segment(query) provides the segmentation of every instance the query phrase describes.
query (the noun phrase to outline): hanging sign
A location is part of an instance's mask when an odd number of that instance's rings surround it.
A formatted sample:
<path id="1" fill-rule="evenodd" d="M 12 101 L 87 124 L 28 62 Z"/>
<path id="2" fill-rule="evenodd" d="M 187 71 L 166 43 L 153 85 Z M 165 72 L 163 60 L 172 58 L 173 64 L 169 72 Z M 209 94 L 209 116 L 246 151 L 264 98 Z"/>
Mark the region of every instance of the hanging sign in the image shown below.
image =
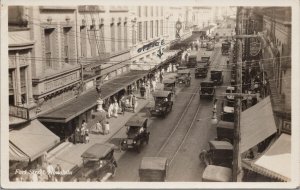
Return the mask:
<path id="1" fill-rule="evenodd" d="M 155 40 L 145 45 L 144 45 L 136 50 L 138 51 L 136 52 L 140 53 L 146 50 L 146 51 L 152 48 L 157 46 L 161 46 L 165 44 L 164 39 L 158 39 L 156 40 Z"/>
<path id="2" fill-rule="evenodd" d="M 250 54 L 251 56 L 255 56 L 258 55 L 259 51 L 260 53 L 261 47 L 261 42 L 255 38 L 252 38 L 250 42 Z"/>

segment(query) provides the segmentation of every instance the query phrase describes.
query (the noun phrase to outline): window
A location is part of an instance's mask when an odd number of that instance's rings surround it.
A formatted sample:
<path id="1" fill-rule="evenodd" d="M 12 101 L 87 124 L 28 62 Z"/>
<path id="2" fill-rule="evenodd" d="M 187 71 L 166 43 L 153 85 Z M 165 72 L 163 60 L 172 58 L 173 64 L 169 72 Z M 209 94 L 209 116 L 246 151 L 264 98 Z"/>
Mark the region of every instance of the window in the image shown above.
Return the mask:
<path id="1" fill-rule="evenodd" d="M 151 17 L 153 17 L 153 9 L 154 9 L 152 5 L 151 7 Z"/>
<path id="2" fill-rule="evenodd" d="M 95 25 L 91 25 L 90 28 L 89 35 L 89 39 L 91 51 L 91 56 L 94 57 L 97 55 L 96 52 L 97 48 L 96 39 L 96 29 Z"/>
<path id="3" fill-rule="evenodd" d="M 111 25 L 111 51 L 114 52 L 115 52 L 115 27 L 113 23 Z"/>
<path id="4" fill-rule="evenodd" d="M 118 31 L 117 29 L 118 33 L 118 40 L 117 38 L 118 42 L 118 51 L 121 51 L 122 49 L 122 40 L 121 27 L 121 23 L 118 23 L 117 25 Z"/>
<path id="5" fill-rule="evenodd" d="M 87 52 L 85 51 L 87 51 L 86 48 L 86 40 L 87 36 L 86 35 L 86 28 L 85 26 L 81 26 L 80 29 L 80 41 L 81 55 L 82 57 L 86 57 Z"/>
<path id="6" fill-rule="evenodd" d="M 138 6 L 138 17 L 141 17 L 141 6 Z"/>
<path id="7" fill-rule="evenodd" d="M 148 29 L 147 31 L 148 27 L 148 23 L 146 20 L 144 23 L 144 39 L 147 40 L 148 38 Z"/>
<path id="8" fill-rule="evenodd" d="M 145 11 L 145 17 L 149 16 L 148 15 L 148 7 L 146 6 L 144 7 Z"/>
<path id="9" fill-rule="evenodd" d="M 128 30 L 127 26 L 127 22 L 124 22 L 124 48 L 127 49 L 128 47 L 128 41 L 127 36 L 128 38 L 127 34 L 127 30 Z"/>
<path id="10" fill-rule="evenodd" d="M 70 39 L 69 35 L 71 28 L 72 27 L 64 27 L 63 30 L 64 46 L 64 61 L 65 63 L 69 63 L 69 44 L 70 46 L 69 41 L 70 40 L 69 37 Z"/>
<path id="11" fill-rule="evenodd" d="M 159 33 L 159 22 L 160 21 L 156 20 L 156 37 L 158 37 Z"/>
<path id="12" fill-rule="evenodd" d="M 52 57 L 52 38 L 54 29 L 46 29 L 44 30 L 45 40 L 45 50 L 46 64 L 46 68 L 52 68 L 52 63 L 51 59 Z"/>
<path id="13" fill-rule="evenodd" d="M 159 15 L 163 16 L 163 7 L 159 8 L 161 9 L 161 14 Z"/>
<path id="14" fill-rule="evenodd" d="M 105 48 L 104 33 L 104 24 L 100 24 L 99 27 L 99 34 L 100 40 L 99 38 L 100 48 L 100 52 L 105 52 Z"/>
<path id="15" fill-rule="evenodd" d="M 163 35 L 163 20 L 159 21 L 162 23 L 160 24 L 161 26 L 160 25 L 161 30 L 160 34 Z"/>
<path id="16" fill-rule="evenodd" d="M 142 22 L 139 22 L 138 25 L 138 38 L 139 42 L 142 42 Z"/>
<path id="17" fill-rule="evenodd" d="M 151 38 L 155 37 L 153 35 L 154 30 L 153 27 L 153 21 L 150 21 L 150 38 Z"/>
<path id="18" fill-rule="evenodd" d="M 132 44 L 135 45 L 136 43 L 136 32 L 135 25 L 132 25 Z"/>
<path id="19" fill-rule="evenodd" d="M 158 16 L 158 11 L 159 13 L 158 7 L 157 5 L 156 8 L 156 16 Z"/>

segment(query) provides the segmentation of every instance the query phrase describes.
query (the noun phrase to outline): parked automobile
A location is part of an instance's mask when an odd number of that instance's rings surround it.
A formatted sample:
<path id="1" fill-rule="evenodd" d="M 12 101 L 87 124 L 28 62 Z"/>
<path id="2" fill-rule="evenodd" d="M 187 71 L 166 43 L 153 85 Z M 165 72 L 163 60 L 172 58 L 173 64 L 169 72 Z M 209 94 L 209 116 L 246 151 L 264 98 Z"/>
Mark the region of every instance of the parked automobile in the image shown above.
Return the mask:
<path id="1" fill-rule="evenodd" d="M 100 144 L 102 143 L 96 143 L 89 148 L 81 155 L 83 162 L 83 171 L 82 171 L 86 177 L 92 178 L 96 178 L 98 181 L 102 181 L 104 178 L 108 178 L 110 176 L 114 176 L 116 171 L 117 163 L 114 157 L 114 153 L 115 145 L 108 143 Z"/>
<path id="2" fill-rule="evenodd" d="M 210 164 L 227 167 L 231 167 L 232 166 L 233 156 L 233 147 L 231 143 L 226 141 L 219 141 L 211 140 L 213 141 L 209 141 L 209 150 L 202 150 L 199 155 L 199 159 L 207 165 L 212 165 Z"/>
<path id="3" fill-rule="evenodd" d="M 214 69 L 212 69 L 211 72 L 211 81 L 213 81 L 215 85 L 219 85 L 223 84 L 223 77 L 222 70 Z"/>
<path id="4" fill-rule="evenodd" d="M 202 181 L 205 182 L 231 182 L 232 180 L 232 169 L 230 168 L 219 166 L 212 165 L 208 165 L 204 170 L 202 177 Z"/>
<path id="5" fill-rule="evenodd" d="M 148 145 L 150 132 L 148 132 L 147 125 L 148 119 L 136 115 L 129 119 L 125 125 L 127 130 L 126 133 L 127 137 L 121 141 L 121 149 L 124 150 L 130 148 L 137 149 L 135 150 L 139 153 L 143 144 L 146 143 Z"/>
<path id="6" fill-rule="evenodd" d="M 140 181 L 145 182 L 163 182 L 166 180 L 167 176 L 168 163 L 168 159 L 164 157 L 144 157 L 141 162 L 139 169 L 139 175 Z"/>
<path id="7" fill-rule="evenodd" d="M 234 122 L 235 115 L 234 114 L 234 101 L 228 100 L 224 100 L 222 103 L 222 111 L 221 120 L 225 121 Z"/>
<path id="8" fill-rule="evenodd" d="M 213 82 L 211 81 L 204 81 L 200 83 L 201 88 L 200 89 L 199 93 L 200 95 L 200 99 L 205 98 L 211 99 L 212 100 L 215 95 L 215 86 Z"/>
<path id="9" fill-rule="evenodd" d="M 234 135 L 234 122 L 231 122 L 219 120 L 216 127 L 217 135 L 216 140 L 222 141 L 226 141 L 232 143 L 233 143 Z"/>
<path id="10" fill-rule="evenodd" d="M 179 85 L 183 85 L 183 84 L 188 87 L 189 85 L 190 87 L 191 79 L 191 73 L 189 69 L 185 69 L 183 70 L 179 70 L 177 71 L 176 82 Z"/>
<path id="11" fill-rule="evenodd" d="M 165 79 L 163 82 L 164 86 L 163 90 L 167 91 L 171 91 L 174 95 L 176 91 L 176 80 L 174 79 Z"/>
<path id="12" fill-rule="evenodd" d="M 172 92 L 170 91 L 156 91 L 152 93 L 153 97 L 154 97 L 155 105 L 154 107 L 150 109 L 150 112 L 152 116 L 163 116 L 163 117 L 167 115 L 172 109 L 173 104 L 172 97 Z"/>

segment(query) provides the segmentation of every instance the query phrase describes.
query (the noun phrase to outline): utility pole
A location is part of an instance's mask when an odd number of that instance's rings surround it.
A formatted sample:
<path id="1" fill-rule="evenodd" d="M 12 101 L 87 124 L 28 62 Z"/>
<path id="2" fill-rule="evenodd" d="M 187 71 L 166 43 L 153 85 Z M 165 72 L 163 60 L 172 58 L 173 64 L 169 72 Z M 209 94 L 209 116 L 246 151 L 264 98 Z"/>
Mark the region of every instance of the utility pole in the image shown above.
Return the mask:
<path id="1" fill-rule="evenodd" d="M 238 182 L 242 181 L 241 180 L 241 174 L 242 170 L 241 165 L 240 144 L 240 137 L 241 139 L 240 130 L 240 114 L 242 110 L 241 109 L 241 98 L 237 96 L 235 96 L 236 107 L 235 108 L 235 114 L 234 133 L 234 137 L 233 168 L 233 181 Z M 237 61 L 236 73 L 237 89 L 237 93 L 242 93 L 242 85 L 238 85 L 243 83 L 242 82 L 242 75 L 241 77 L 242 71 L 242 39 L 237 39 L 236 43 L 237 43 L 236 53 Z M 236 23 L 237 31 L 237 35 L 240 35 L 240 22 L 239 15 L 242 7 L 238 7 L 237 10 L 237 18 Z"/>

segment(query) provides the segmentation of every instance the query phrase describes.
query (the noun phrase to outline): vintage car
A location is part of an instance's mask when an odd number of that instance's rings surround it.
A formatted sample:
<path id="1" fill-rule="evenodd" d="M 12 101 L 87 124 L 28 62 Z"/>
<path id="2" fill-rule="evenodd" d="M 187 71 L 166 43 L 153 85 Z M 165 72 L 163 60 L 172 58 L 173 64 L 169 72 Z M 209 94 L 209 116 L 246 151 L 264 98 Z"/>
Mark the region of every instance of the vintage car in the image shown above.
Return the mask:
<path id="1" fill-rule="evenodd" d="M 202 150 L 199 155 L 199 157 L 200 161 L 205 163 L 207 165 L 212 165 L 210 164 L 227 167 L 231 167 L 232 166 L 233 156 L 233 147 L 231 143 L 226 141 L 219 141 L 211 140 L 213 141 L 209 141 L 209 145 L 210 149 L 208 150 Z"/>
<path id="2" fill-rule="evenodd" d="M 190 87 L 191 79 L 191 73 L 189 69 L 185 69 L 183 70 L 179 70 L 177 71 L 176 82 L 179 85 L 183 85 L 183 84 L 188 87 L 189 85 Z"/>
<path id="3" fill-rule="evenodd" d="M 202 177 L 202 182 L 231 182 L 232 180 L 232 169 L 230 168 L 219 166 L 212 165 L 208 165 L 204 170 Z"/>
<path id="4" fill-rule="evenodd" d="M 167 175 L 168 163 L 168 159 L 164 157 L 143 157 L 139 169 L 139 175 L 140 181 L 145 182 L 162 182 L 166 181 Z"/>
<path id="5" fill-rule="evenodd" d="M 165 79 L 163 82 L 164 85 L 163 90 L 167 91 L 171 91 L 174 95 L 176 91 L 176 80 L 174 79 Z"/>
<path id="6" fill-rule="evenodd" d="M 226 141 L 232 143 L 233 145 L 234 133 L 234 122 L 231 122 L 219 120 L 216 127 L 217 135 L 216 140 L 222 141 Z"/>
<path id="7" fill-rule="evenodd" d="M 123 139 L 121 143 L 121 150 L 125 150 L 129 148 L 133 148 L 134 149 L 139 153 L 143 144 L 146 143 L 148 145 L 150 132 L 148 132 L 147 128 L 147 124 L 148 120 L 149 119 L 136 115 L 129 119 L 125 125 L 127 130 L 126 134 L 127 136 L 127 138 Z"/>
<path id="8" fill-rule="evenodd" d="M 234 95 L 227 95 L 229 94 L 236 93 L 236 88 L 233 86 L 228 86 L 226 89 L 226 96 L 225 96 L 227 100 L 232 101 L 234 101 Z"/>
<path id="9" fill-rule="evenodd" d="M 177 68 L 178 72 L 179 70 L 183 70 L 188 69 L 187 66 L 181 65 L 182 66 L 178 66 Z"/>
<path id="10" fill-rule="evenodd" d="M 208 42 L 207 45 L 206 50 L 208 51 L 210 51 L 214 50 L 214 46 L 215 46 L 213 42 Z"/>
<path id="11" fill-rule="evenodd" d="M 197 55 L 195 54 L 190 55 L 188 56 L 188 60 L 186 66 L 189 68 L 194 68 L 196 66 L 197 62 Z"/>
<path id="12" fill-rule="evenodd" d="M 201 64 L 201 66 L 199 63 L 195 69 L 195 78 L 199 78 L 202 77 L 206 78 L 207 76 L 208 71 L 208 67 L 205 65 Z"/>
<path id="13" fill-rule="evenodd" d="M 222 70 L 212 69 L 211 72 L 211 81 L 213 81 L 215 85 L 221 85 L 223 82 L 223 77 Z"/>
<path id="14" fill-rule="evenodd" d="M 204 81 L 200 83 L 200 87 L 201 87 L 199 91 L 200 97 L 200 99 L 205 98 L 213 100 L 212 99 L 214 98 L 215 94 L 215 86 L 213 82 L 211 81 Z"/>
<path id="15" fill-rule="evenodd" d="M 234 122 L 234 115 L 235 117 L 234 112 L 234 100 L 224 100 L 222 103 L 222 111 L 221 120 L 230 122 Z"/>
<path id="16" fill-rule="evenodd" d="M 109 178 L 110 176 L 114 176 L 116 171 L 117 163 L 114 157 L 114 150 L 116 147 L 115 145 L 108 143 L 96 143 L 89 148 L 81 155 L 83 162 L 83 170 L 81 171 L 85 176 L 90 178 L 95 179 L 98 181 L 102 181 Z"/>
<path id="17" fill-rule="evenodd" d="M 208 66 L 209 64 L 210 66 L 211 60 L 210 58 L 212 57 L 203 55 L 202 57 L 201 55 L 201 60 L 202 62 L 206 62 Z"/>
<path id="18" fill-rule="evenodd" d="M 172 92 L 170 91 L 154 91 L 152 94 L 154 98 L 155 104 L 155 106 L 149 110 L 152 116 L 163 116 L 163 117 L 167 115 L 172 109 L 173 105 L 172 96 Z"/>

